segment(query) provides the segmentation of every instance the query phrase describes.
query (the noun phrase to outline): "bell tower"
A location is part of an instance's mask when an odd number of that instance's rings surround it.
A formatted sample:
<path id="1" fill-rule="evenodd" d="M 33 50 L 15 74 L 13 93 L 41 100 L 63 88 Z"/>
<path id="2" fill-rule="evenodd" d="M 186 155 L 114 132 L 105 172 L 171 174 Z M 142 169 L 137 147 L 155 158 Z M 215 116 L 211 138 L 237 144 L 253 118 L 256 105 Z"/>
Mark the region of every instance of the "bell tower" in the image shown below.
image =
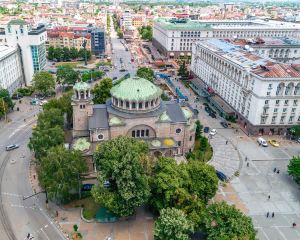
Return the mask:
<path id="1" fill-rule="evenodd" d="M 89 115 L 90 117 L 93 113 L 93 105 L 91 92 L 90 85 L 86 83 L 81 81 L 76 83 L 73 88 L 74 92 L 74 94 L 72 98 L 73 114 L 73 137 L 82 137 L 89 136 L 89 130 L 88 123 Z"/>

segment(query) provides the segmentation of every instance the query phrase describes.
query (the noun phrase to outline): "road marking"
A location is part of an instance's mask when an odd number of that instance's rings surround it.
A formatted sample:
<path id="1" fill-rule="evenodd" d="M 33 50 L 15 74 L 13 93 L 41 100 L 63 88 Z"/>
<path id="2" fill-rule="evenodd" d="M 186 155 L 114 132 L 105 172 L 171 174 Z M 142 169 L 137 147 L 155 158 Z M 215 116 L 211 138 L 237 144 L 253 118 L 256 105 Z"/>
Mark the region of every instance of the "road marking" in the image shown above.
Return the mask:
<path id="1" fill-rule="evenodd" d="M 266 238 L 267 240 L 271 240 L 270 239 L 266 233 L 265 232 L 263 228 L 264 227 L 255 227 L 255 229 L 260 229 L 263 234 Z"/>
<path id="2" fill-rule="evenodd" d="M 9 196 L 19 197 L 23 197 L 23 195 L 15 194 L 14 193 L 2 192 L 1 194 Z"/>
<path id="3" fill-rule="evenodd" d="M 283 238 L 284 240 L 288 240 L 287 239 L 283 233 L 279 230 L 278 226 L 273 227 L 276 229 Z"/>

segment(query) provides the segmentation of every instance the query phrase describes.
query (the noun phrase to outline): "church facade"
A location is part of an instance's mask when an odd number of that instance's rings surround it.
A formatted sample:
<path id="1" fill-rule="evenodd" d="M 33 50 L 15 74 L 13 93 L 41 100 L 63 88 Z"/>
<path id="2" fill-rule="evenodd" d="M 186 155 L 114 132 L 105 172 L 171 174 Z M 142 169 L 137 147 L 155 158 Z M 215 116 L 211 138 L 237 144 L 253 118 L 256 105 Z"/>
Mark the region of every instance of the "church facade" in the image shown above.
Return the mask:
<path id="1" fill-rule="evenodd" d="M 144 140 L 148 145 L 151 152 L 156 156 L 181 156 L 188 152 L 193 150 L 195 139 L 195 133 L 196 127 L 193 112 L 188 106 L 182 106 L 178 103 L 173 101 L 162 101 L 160 97 L 162 93 L 161 89 L 151 82 L 145 79 L 136 77 L 132 77 L 124 80 L 116 85 L 111 90 L 111 98 L 104 104 L 93 104 L 89 84 L 81 82 L 75 84 L 74 89 L 74 95 L 72 99 L 73 111 L 73 138 L 75 139 L 83 137 L 87 138 L 92 145 L 95 145 L 122 135 Z"/>

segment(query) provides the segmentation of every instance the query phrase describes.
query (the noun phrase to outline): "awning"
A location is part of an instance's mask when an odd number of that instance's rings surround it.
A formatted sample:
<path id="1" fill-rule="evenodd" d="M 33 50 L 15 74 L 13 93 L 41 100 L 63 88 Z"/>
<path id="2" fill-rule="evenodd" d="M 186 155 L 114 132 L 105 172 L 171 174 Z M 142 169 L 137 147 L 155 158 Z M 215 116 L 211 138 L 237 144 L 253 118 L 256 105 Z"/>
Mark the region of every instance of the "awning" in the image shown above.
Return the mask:
<path id="1" fill-rule="evenodd" d="M 174 56 L 174 53 L 172 52 L 168 55 L 170 56 Z"/>
<path id="2" fill-rule="evenodd" d="M 191 56 L 191 53 L 189 52 L 188 51 L 187 56 Z"/>
<path id="3" fill-rule="evenodd" d="M 184 56 L 185 55 L 182 51 L 180 54 L 180 56 Z"/>

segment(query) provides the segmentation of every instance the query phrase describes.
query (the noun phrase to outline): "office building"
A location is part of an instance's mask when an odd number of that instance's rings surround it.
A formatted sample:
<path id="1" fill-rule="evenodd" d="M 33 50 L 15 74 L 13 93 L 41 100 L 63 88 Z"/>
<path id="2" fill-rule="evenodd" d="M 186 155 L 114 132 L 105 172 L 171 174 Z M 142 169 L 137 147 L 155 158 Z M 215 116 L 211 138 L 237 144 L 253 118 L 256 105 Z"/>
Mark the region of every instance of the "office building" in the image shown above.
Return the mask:
<path id="1" fill-rule="evenodd" d="M 255 53 L 222 39 L 210 39 L 197 42 L 193 47 L 191 69 L 194 76 L 193 83 L 194 89 L 200 94 L 205 93 L 208 99 L 220 112 L 224 117 L 231 114 L 237 116 L 237 121 L 251 134 L 285 134 L 288 128 L 294 125 L 300 124 L 300 65 L 292 65 L 283 63 L 279 63 L 269 58 L 264 58 Z"/>
<path id="2" fill-rule="evenodd" d="M 46 64 L 46 50 L 45 43 L 47 39 L 46 28 L 42 25 L 37 26 L 39 27 L 34 28 L 29 24 L 23 20 L 12 20 L 5 26 L 5 36 L 7 45 L 13 47 L 19 47 L 21 52 L 21 57 L 24 70 L 25 84 L 27 85 L 31 85 L 32 78 L 35 73 L 43 70 Z"/>
<path id="3" fill-rule="evenodd" d="M 24 84 L 24 78 L 20 53 L 20 50 L 16 47 L 0 46 L 0 89 L 7 89 L 11 95 L 14 91 L 23 84 Z"/>
<path id="4" fill-rule="evenodd" d="M 153 33 L 153 45 L 164 55 L 170 58 L 176 58 L 180 56 L 191 56 L 192 44 L 197 41 L 207 38 L 245 38 L 268 37 L 281 37 L 300 38 L 300 24 L 276 21 L 250 20 L 243 20 L 233 21 L 229 20 L 215 21 L 196 21 L 184 18 L 179 19 L 175 18 L 159 18 L 154 22 Z"/>
<path id="5" fill-rule="evenodd" d="M 95 29 L 92 29 L 90 33 L 91 33 L 91 49 L 94 55 L 97 57 L 103 56 L 105 53 L 105 33 L 104 29 L 97 28 L 93 28 Z"/>

